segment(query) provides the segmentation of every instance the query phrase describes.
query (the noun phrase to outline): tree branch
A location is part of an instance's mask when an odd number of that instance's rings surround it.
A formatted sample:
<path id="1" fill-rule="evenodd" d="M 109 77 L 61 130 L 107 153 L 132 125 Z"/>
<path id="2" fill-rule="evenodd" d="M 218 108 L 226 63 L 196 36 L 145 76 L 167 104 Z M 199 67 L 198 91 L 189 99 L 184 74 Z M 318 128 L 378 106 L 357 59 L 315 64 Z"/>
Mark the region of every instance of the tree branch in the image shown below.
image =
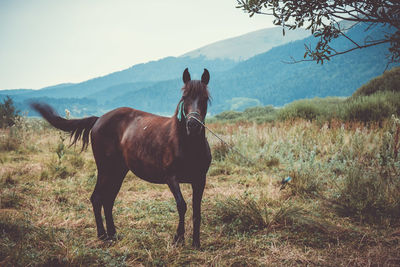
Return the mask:
<path id="1" fill-rule="evenodd" d="M 389 41 L 391 40 L 383 40 L 376 42 L 360 46 L 354 47 L 350 49 L 344 51 L 338 52 L 335 51 L 336 53 L 329 56 L 328 55 L 328 60 L 333 57 L 335 56 L 344 54 L 358 49 L 368 48 L 369 47 L 378 45 L 391 42 Z M 282 61 L 282 63 L 289 64 L 294 64 L 298 63 L 303 62 L 315 61 L 315 59 L 308 59 L 296 60 L 291 56 L 292 61 L 290 62 L 286 61 Z"/>

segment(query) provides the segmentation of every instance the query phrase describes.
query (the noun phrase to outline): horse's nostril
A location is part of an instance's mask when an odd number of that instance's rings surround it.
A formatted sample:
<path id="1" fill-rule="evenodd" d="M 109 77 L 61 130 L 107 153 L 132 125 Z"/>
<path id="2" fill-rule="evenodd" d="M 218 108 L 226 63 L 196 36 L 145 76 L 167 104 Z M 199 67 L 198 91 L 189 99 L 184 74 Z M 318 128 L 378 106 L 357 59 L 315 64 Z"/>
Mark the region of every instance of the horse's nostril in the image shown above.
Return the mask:
<path id="1" fill-rule="evenodd" d="M 188 123 L 188 127 L 191 129 L 193 129 L 197 127 L 198 126 L 196 121 L 194 120 L 189 120 Z"/>

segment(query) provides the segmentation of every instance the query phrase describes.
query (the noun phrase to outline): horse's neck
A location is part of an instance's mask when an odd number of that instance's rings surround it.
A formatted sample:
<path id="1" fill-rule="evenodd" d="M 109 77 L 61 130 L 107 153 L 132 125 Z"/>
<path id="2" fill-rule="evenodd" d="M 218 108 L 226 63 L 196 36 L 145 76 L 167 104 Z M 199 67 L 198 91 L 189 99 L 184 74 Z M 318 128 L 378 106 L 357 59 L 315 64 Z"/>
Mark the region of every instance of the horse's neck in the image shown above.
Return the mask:
<path id="1" fill-rule="evenodd" d="M 183 148 L 185 150 L 192 150 L 201 147 L 205 144 L 205 129 L 203 128 L 201 133 L 199 135 L 193 136 L 188 136 L 186 130 L 186 125 L 185 121 L 178 121 L 175 117 L 175 125 L 177 133 L 178 133 L 179 143 Z"/>

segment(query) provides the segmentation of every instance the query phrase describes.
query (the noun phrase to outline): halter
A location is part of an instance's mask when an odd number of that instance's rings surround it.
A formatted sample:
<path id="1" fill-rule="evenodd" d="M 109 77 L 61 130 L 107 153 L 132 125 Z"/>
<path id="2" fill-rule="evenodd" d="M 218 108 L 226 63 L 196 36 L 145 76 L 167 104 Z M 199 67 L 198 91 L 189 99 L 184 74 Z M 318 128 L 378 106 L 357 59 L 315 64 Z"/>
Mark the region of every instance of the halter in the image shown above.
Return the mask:
<path id="1" fill-rule="evenodd" d="M 185 101 L 181 100 L 178 106 L 178 110 L 177 117 L 178 121 L 182 121 L 182 114 L 184 118 L 187 119 L 191 117 L 196 118 L 194 119 L 199 120 L 193 115 L 197 115 L 200 119 L 201 117 L 201 115 L 197 112 L 191 112 L 186 115 L 184 109 L 184 102 Z"/>

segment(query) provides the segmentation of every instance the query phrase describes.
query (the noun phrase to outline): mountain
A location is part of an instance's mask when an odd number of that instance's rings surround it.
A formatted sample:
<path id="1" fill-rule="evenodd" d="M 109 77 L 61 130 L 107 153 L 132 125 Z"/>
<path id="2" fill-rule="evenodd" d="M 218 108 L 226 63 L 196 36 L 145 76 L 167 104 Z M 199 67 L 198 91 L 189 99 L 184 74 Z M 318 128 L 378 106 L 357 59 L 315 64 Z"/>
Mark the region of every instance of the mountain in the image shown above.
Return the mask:
<path id="1" fill-rule="evenodd" d="M 220 76 L 213 85 L 216 89 L 213 95 L 217 103 L 215 109 L 219 112 L 230 108 L 226 104 L 227 99 L 242 97 L 257 99 L 264 105 L 270 104 L 280 106 L 298 99 L 303 98 L 334 96 L 349 96 L 359 87 L 371 79 L 383 73 L 387 66 L 388 45 L 382 45 L 353 51 L 349 53 L 337 56 L 321 65 L 311 62 L 302 62 L 294 64 L 288 64 L 283 61 L 290 61 L 291 56 L 299 58 L 304 54 L 304 43 L 309 44 L 313 47 L 317 41 L 313 36 L 305 39 L 274 48 L 238 64 L 232 69 Z M 347 35 L 356 42 L 362 44 L 368 38 L 379 39 L 393 29 L 377 26 L 368 32 L 369 37 L 366 37 L 366 30 L 369 25 L 361 24 L 348 31 Z M 345 38 L 338 38 L 330 44 L 338 51 L 344 51 L 354 45 Z M 226 90 L 218 90 L 222 87 Z"/>
<path id="2" fill-rule="evenodd" d="M 43 88 L 39 90 L 32 90 L 22 95 L 26 98 L 39 97 L 47 97 L 62 98 L 75 97 L 79 98 L 92 96 L 103 90 L 113 86 L 130 83 L 145 82 L 155 82 L 180 77 L 182 72 L 188 65 L 195 69 L 202 70 L 204 66 L 208 66 L 209 70 L 215 72 L 222 71 L 231 68 L 237 63 L 232 60 L 224 59 L 209 60 L 204 57 L 193 58 L 185 57 L 168 57 L 156 61 L 135 65 L 130 68 L 86 81 L 78 84 L 65 84 Z"/>
<path id="3" fill-rule="evenodd" d="M 252 105 L 271 105 L 280 106 L 301 98 L 307 98 L 333 96 L 349 96 L 358 88 L 372 78 L 383 73 L 386 67 L 388 46 L 384 45 L 357 50 L 350 53 L 337 56 L 322 65 L 311 62 L 302 62 L 294 64 L 288 64 L 283 61 L 290 61 L 290 57 L 301 57 L 304 53 L 304 43 L 313 45 L 317 42 L 313 36 L 308 38 L 276 47 L 239 63 L 232 68 L 223 72 L 211 73 L 210 92 L 213 98 L 212 104 L 209 110 L 212 115 L 230 109 L 242 110 Z M 112 106 L 118 106 L 118 103 L 149 111 L 165 114 L 172 114 L 180 96 L 181 79 L 179 78 L 174 80 L 163 81 L 135 92 L 128 92 L 120 97 L 121 101 L 116 99 Z M 359 43 L 363 43 L 365 39 L 365 31 L 368 25 L 358 25 L 349 30 L 347 35 Z M 344 38 L 339 38 L 331 44 L 338 51 L 343 51 L 351 47 L 352 43 Z M 376 27 L 368 33 L 371 38 L 379 38 L 391 29 Z"/>
<path id="4" fill-rule="evenodd" d="M 71 111 L 72 116 L 100 115 L 119 106 L 128 106 L 150 112 L 168 115 L 173 113 L 180 98 L 182 83 L 181 76 L 184 69 L 188 66 L 193 79 L 199 79 L 204 67 L 211 72 L 210 91 L 213 99 L 209 111 L 212 115 L 230 109 L 240 110 L 253 105 L 271 105 L 280 106 L 300 98 L 334 96 L 349 96 L 358 88 L 372 78 L 384 72 L 387 62 L 388 45 L 371 47 L 334 57 L 322 65 L 311 62 L 303 62 L 295 64 L 288 64 L 283 61 L 290 61 L 291 57 L 301 58 L 304 53 L 304 44 L 314 45 L 317 40 L 311 36 L 301 40 L 289 41 L 282 45 L 276 46 L 245 60 L 237 61 L 233 55 L 236 48 L 231 50 L 232 54 L 223 54 L 220 47 L 225 42 L 219 42 L 184 55 L 180 57 L 172 57 L 137 65 L 127 69 L 77 84 L 65 84 L 44 88 L 40 90 L 14 90 L 0 91 L 0 96 L 11 95 L 20 110 L 29 110 L 28 102 L 32 100 L 44 101 L 54 106 L 62 115 L 67 108 Z M 366 40 L 365 31 L 368 25 L 362 24 L 352 27 L 346 35 L 361 44 Z M 339 38 L 330 44 L 338 51 L 346 50 L 353 44 L 345 38 Z M 371 38 L 379 39 L 391 29 L 376 26 L 367 32 Z M 243 36 L 225 41 L 226 49 L 239 46 Z M 243 51 L 237 52 L 238 58 L 243 58 L 250 50 L 243 46 Z M 211 55 L 219 55 L 218 50 L 222 53 L 217 59 Z M 256 36 L 256 31 L 248 36 Z M 272 31 L 267 31 L 272 36 Z"/>
<path id="5" fill-rule="evenodd" d="M 204 56 L 208 59 L 229 59 L 237 61 L 245 60 L 251 57 L 269 50 L 274 47 L 297 40 L 303 39 L 311 35 L 309 32 L 303 29 L 298 29 L 291 31 L 286 31 L 284 39 L 282 35 L 282 27 L 274 27 L 251 32 L 240 36 L 231 38 L 213 43 L 187 53 L 181 56 L 196 58 L 200 56 Z"/>

